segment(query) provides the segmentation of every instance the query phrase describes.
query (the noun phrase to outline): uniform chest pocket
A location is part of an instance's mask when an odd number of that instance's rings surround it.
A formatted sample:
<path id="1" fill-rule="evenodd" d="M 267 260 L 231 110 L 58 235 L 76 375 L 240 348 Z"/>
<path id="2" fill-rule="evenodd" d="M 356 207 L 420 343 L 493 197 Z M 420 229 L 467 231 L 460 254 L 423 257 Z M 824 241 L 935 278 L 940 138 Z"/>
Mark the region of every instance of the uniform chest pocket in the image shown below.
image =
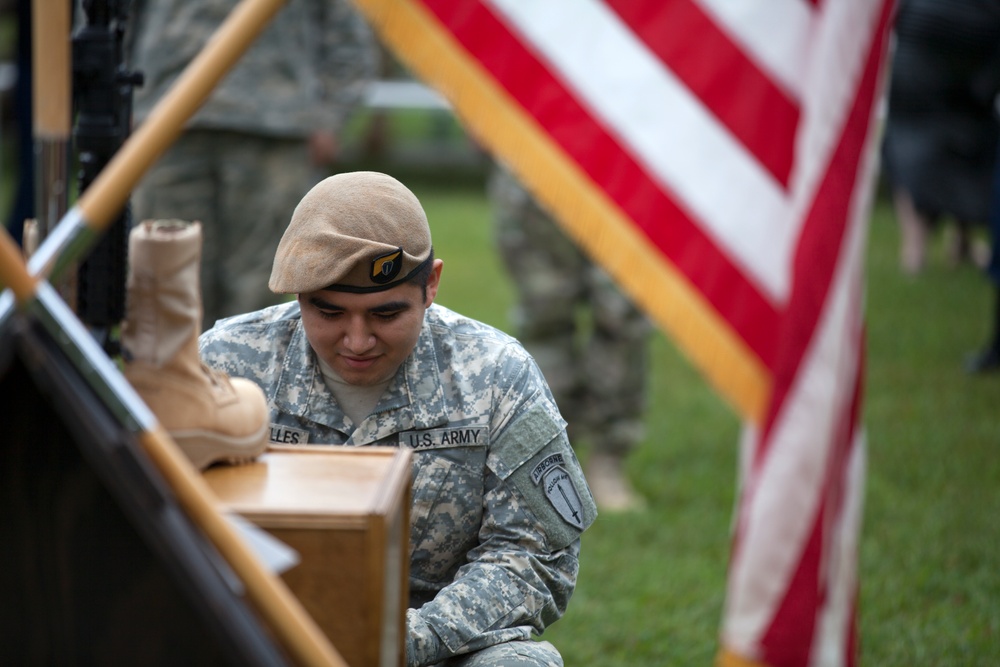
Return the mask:
<path id="1" fill-rule="evenodd" d="M 415 449 L 413 459 L 413 479 L 411 517 L 411 577 L 430 583 L 448 581 L 465 559 L 465 555 L 478 541 L 478 535 L 483 515 L 483 501 L 486 449 L 484 445 L 467 444 L 456 446 Z"/>

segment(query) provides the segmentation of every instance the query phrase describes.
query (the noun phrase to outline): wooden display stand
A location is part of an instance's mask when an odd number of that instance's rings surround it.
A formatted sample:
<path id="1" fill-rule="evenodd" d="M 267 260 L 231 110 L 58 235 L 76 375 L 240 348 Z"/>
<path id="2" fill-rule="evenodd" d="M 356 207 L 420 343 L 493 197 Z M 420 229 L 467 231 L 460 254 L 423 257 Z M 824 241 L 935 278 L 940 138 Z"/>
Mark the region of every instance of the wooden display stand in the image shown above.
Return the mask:
<path id="1" fill-rule="evenodd" d="M 405 665 L 405 613 L 408 599 L 409 515 L 411 485 L 410 450 L 384 447 L 274 446 L 251 465 L 209 467 L 203 476 L 225 509 L 232 510 L 299 552 L 301 563 L 282 574 L 284 581 L 351 667 L 387 667 Z"/>

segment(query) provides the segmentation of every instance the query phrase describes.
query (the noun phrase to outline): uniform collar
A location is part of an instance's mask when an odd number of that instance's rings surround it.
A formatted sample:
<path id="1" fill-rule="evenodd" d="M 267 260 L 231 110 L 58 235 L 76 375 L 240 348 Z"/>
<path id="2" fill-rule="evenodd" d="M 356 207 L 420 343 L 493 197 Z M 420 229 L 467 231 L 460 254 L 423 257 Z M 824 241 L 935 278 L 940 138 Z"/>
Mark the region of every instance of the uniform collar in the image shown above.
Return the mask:
<path id="1" fill-rule="evenodd" d="M 351 438 L 356 444 L 368 444 L 405 431 L 427 429 L 446 424 L 448 420 L 436 351 L 431 330 L 425 319 L 417 344 L 398 371 L 370 417 L 362 423 Z"/>

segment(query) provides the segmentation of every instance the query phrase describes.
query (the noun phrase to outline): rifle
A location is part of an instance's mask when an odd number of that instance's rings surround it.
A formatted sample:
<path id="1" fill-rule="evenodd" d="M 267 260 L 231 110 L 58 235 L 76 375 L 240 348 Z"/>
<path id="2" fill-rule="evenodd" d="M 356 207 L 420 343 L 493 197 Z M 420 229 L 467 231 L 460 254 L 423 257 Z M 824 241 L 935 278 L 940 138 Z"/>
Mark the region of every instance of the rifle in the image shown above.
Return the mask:
<path id="1" fill-rule="evenodd" d="M 76 120 L 73 132 L 78 162 L 78 183 L 80 194 L 85 191 L 131 133 L 133 87 L 142 85 L 143 74 L 127 69 L 124 57 L 124 41 L 130 0 L 84 0 L 82 4 L 85 20 L 73 36 L 73 94 Z M 127 239 L 132 224 L 130 207 L 126 206 L 78 269 L 76 300 L 77 315 L 91 330 L 110 357 L 120 353 L 119 343 L 112 331 L 125 317 L 125 284 L 127 272 Z"/>

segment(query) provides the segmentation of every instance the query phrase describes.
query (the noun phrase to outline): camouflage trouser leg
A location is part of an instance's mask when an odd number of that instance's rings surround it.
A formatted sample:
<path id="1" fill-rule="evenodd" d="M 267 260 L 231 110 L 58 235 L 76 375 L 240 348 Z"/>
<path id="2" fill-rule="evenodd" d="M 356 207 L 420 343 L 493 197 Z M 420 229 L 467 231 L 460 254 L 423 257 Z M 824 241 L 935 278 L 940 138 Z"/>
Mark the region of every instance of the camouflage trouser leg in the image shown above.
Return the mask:
<path id="1" fill-rule="evenodd" d="M 588 290 L 592 321 L 590 334 L 583 353 L 583 364 L 587 434 L 595 450 L 617 457 L 625 457 L 645 436 L 644 420 L 648 388 L 649 350 L 652 327 L 645 315 L 616 287 L 607 274 L 593 265 L 589 271 Z"/>
<path id="2" fill-rule="evenodd" d="M 468 655 L 451 659 L 439 664 L 439 667 L 563 667 L 564 663 L 560 654 L 551 643 L 542 641 L 512 641 L 489 647 Z"/>
<path id="3" fill-rule="evenodd" d="M 216 319 L 261 308 L 278 302 L 283 298 L 270 292 L 267 285 L 276 247 L 296 205 L 316 179 L 309 165 L 306 144 L 303 140 L 263 138 L 232 132 L 196 130 L 185 132 L 143 179 L 132 196 L 134 219 L 173 218 L 201 222 L 203 226 L 201 283 L 205 328 L 211 326 Z"/>
<path id="4" fill-rule="evenodd" d="M 517 301 L 511 313 L 515 333 L 539 365 L 563 415 L 570 424 L 571 438 L 582 415 L 580 400 L 583 390 L 577 341 L 577 314 L 585 293 L 579 276 L 588 263 L 576 246 L 561 231 L 507 172 L 496 170 L 490 183 L 490 193 L 493 209 L 496 244 L 516 291 Z"/>
<path id="5" fill-rule="evenodd" d="M 497 246 L 519 297 L 512 316 L 516 334 L 538 363 L 568 424 L 571 440 L 588 440 L 595 450 L 622 457 L 643 438 L 643 414 L 645 406 L 649 340 L 652 329 L 647 319 L 617 288 L 604 271 L 592 263 L 508 172 L 496 169 L 488 186 L 493 208 Z"/>

